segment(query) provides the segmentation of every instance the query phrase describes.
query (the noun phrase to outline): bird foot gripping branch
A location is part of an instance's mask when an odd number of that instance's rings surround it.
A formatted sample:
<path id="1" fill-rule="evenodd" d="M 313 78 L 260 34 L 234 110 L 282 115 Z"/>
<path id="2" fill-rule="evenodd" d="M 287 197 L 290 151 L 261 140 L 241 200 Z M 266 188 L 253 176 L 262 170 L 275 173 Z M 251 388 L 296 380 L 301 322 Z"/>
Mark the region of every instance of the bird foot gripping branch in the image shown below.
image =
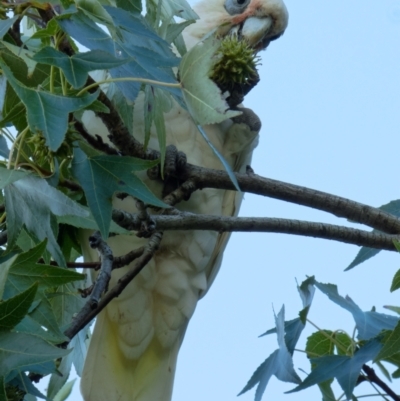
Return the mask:
<path id="1" fill-rule="evenodd" d="M 282 34 L 288 23 L 287 10 L 281 0 L 216 0 L 200 2 L 194 9 L 200 18 L 182 32 L 188 51 L 182 59 L 179 68 L 179 86 L 187 109 L 174 102 L 169 102 L 157 88 L 140 93 L 136 100 L 133 115 L 135 138 L 142 136 L 149 149 L 161 149 L 160 154 L 165 154 L 164 170 L 157 167 L 140 176 L 153 193 L 170 205 L 184 199 L 177 207 L 192 214 L 210 214 L 220 216 L 237 216 L 243 193 L 209 188 L 194 192 L 196 185 L 185 172 L 191 167 L 198 166 L 216 170 L 226 169 L 231 172 L 245 172 L 257 142 L 261 124 L 259 118 L 249 109 L 237 107 L 245 95 L 258 80 L 256 53 Z M 117 288 L 118 298 L 112 300 L 97 317 L 81 381 L 82 393 L 86 401 L 167 401 L 171 399 L 178 352 L 197 302 L 210 288 L 222 262 L 222 255 L 229 239 L 229 233 L 205 231 L 177 231 L 166 231 L 157 241 L 158 251 L 144 252 L 141 258 L 127 266 L 112 271 L 110 289 L 104 298 L 110 298 L 113 288 Z M 128 235 L 117 235 L 107 240 L 115 258 L 128 254 L 132 249 L 149 246 L 146 239 Z M 142 214 L 145 222 L 149 216 L 129 197 L 120 199 L 113 197 L 114 212 Z M 153 105 L 160 106 L 165 124 L 149 126 L 145 111 L 154 110 Z M 96 260 L 97 256 L 86 244 L 87 235 L 82 241 L 85 260 Z M 135 279 L 131 281 L 135 267 L 146 255 L 146 267 L 135 274 Z M 115 135 L 112 141 L 123 155 L 129 153 Z M 213 30 L 217 37 L 203 38 Z M 165 136 L 165 142 L 158 141 L 163 131 Z M 217 82 L 224 93 L 210 79 Z M 155 230 L 150 239 L 159 234 Z M 101 298 L 99 306 L 105 303 Z M 164 184 L 159 178 L 164 176 Z"/>

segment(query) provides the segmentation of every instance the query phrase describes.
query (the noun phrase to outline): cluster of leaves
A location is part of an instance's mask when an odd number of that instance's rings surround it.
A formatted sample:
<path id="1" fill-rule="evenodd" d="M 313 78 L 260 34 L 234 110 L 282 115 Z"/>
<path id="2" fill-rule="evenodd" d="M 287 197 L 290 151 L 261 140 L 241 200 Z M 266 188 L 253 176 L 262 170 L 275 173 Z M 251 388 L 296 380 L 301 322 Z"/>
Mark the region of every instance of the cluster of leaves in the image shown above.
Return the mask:
<path id="1" fill-rule="evenodd" d="M 336 285 L 320 283 L 313 277 L 309 277 L 297 287 L 304 307 L 299 313 L 299 317 L 286 321 L 284 306 L 275 318 L 276 328 L 267 331 L 263 336 L 276 333 L 279 347 L 258 367 L 240 394 L 244 393 L 256 386 L 255 400 L 260 401 L 272 376 L 276 376 L 280 380 L 298 385 L 287 393 L 297 392 L 317 384 L 321 392 L 323 401 L 335 401 L 343 398 L 355 401 L 359 398 L 353 393 L 357 385 L 364 381 L 371 381 L 374 385 L 375 373 L 372 378 L 366 372 L 372 371 L 366 364 L 373 361 L 388 381 L 400 378 L 400 318 L 390 315 L 376 312 L 374 308 L 370 311 L 364 311 L 348 296 L 344 297 L 339 294 Z M 304 380 L 299 377 L 294 368 L 293 357 L 296 345 L 307 322 L 317 327 L 307 318 L 316 289 L 328 297 L 332 302 L 351 313 L 355 323 L 354 338 L 341 329 L 335 331 L 319 329 L 308 337 L 306 344 L 305 351 L 310 361 L 311 371 Z M 339 397 L 335 396 L 331 386 L 335 378 L 343 391 Z M 394 278 L 391 290 L 396 290 L 400 288 L 400 270 Z M 390 374 L 383 362 L 388 362 L 397 368 Z M 400 314 L 400 307 L 387 307 L 391 310 Z M 379 378 L 378 387 L 383 382 Z M 381 395 L 378 390 L 376 396 Z M 388 386 L 383 388 L 384 392 Z"/>
<path id="2" fill-rule="evenodd" d="M 95 0 L 65 0 L 60 3 L 20 2 L 2 3 L 0 14 L 0 110 L 0 155 L 4 158 L 0 165 L 0 400 L 32 400 L 37 397 L 61 400 L 67 395 L 71 382 L 65 386 L 72 364 L 80 375 L 86 350 L 87 328 L 71 339 L 64 334 L 76 313 L 81 310 L 84 302 L 78 290 L 85 287 L 85 275 L 66 267 L 82 255 L 79 240 L 81 230 L 99 230 L 105 239 L 111 233 L 126 233 L 111 221 L 112 199 L 116 192 L 127 194 L 158 207 L 167 206 L 151 192 L 135 173 L 163 163 L 166 149 L 166 129 L 163 115 L 177 104 L 189 110 L 202 135 L 207 139 L 201 125 L 219 122 L 240 114 L 229 109 L 218 88 L 209 78 L 212 61 L 220 42 L 212 36 L 188 53 L 180 33 L 198 17 L 184 0 L 146 1 L 146 16 L 142 15 L 142 2 L 138 0 L 118 0 L 102 4 Z M 145 147 L 154 126 L 159 142 L 160 160 L 148 161 L 126 156 L 105 154 L 88 144 L 77 127 L 91 113 L 107 117 L 111 106 L 117 111 L 122 125 L 135 137 L 133 111 L 139 91 L 144 91 Z M 41 394 L 32 382 L 51 374 L 47 395 Z M 85 128 L 96 135 L 95 117 L 87 119 Z M 176 78 L 176 69 L 179 65 L 179 83 Z M 172 44 L 182 58 L 172 51 Z"/>

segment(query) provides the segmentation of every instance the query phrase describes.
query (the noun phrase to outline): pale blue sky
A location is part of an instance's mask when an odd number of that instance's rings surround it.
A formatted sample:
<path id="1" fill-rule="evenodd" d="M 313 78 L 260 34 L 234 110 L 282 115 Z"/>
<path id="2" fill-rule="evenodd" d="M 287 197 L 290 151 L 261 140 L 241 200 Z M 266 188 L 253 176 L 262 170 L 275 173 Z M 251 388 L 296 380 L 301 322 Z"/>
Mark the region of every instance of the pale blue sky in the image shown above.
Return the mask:
<path id="1" fill-rule="evenodd" d="M 315 1 L 285 0 L 290 14 L 289 26 L 284 36 L 262 53 L 261 82 L 246 99 L 245 105 L 257 112 L 263 123 L 260 145 L 256 150 L 252 166 L 257 174 L 321 190 L 375 206 L 400 198 L 398 165 L 400 142 L 400 0 L 357 0 Z M 385 304 L 400 304 L 399 293 L 389 294 L 391 278 L 400 265 L 400 256 L 386 252 L 347 273 L 342 272 L 358 251 L 357 247 L 321 240 L 274 234 L 234 234 L 226 251 L 221 271 L 209 293 L 199 304 L 190 325 L 180 353 L 173 397 L 173 401 L 233 401 L 256 367 L 275 349 L 277 344 L 274 336 L 258 340 L 257 336 L 273 326 L 272 305 L 277 312 L 285 303 L 287 319 L 295 318 L 301 306 L 296 289 L 295 277 L 301 282 L 307 275 L 316 275 L 318 281 L 336 283 L 342 296 L 348 294 L 365 310 L 375 305 L 380 312 Z M 241 211 L 242 216 L 283 217 L 343 224 L 348 222 L 323 213 L 273 200 L 247 195 Z M 347 313 L 328 302 L 317 292 L 309 317 L 322 328 L 347 330 L 351 334 L 354 326 Z M 286 401 L 321 400 L 318 390 L 309 390 L 289 395 L 282 394 L 295 386 L 283 384 L 272 378 L 263 400 Z M 295 367 L 309 371 L 309 362 L 297 353 Z M 241 401 L 253 400 L 254 390 L 237 399 Z M 364 383 L 356 393 L 370 393 L 372 389 Z M 77 401 L 82 399 L 76 389 L 71 399 Z M 307 332 L 299 342 L 299 348 L 304 347 Z M 393 388 L 400 393 L 400 383 L 393 383 Z"/>

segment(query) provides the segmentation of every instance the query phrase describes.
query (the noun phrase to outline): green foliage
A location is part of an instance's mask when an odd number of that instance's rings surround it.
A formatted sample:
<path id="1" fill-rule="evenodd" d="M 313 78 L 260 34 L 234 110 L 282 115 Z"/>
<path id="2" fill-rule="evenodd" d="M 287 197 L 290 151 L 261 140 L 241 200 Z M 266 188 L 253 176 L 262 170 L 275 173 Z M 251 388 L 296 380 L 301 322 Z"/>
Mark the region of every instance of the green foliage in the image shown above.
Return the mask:
<path id="1" fill-rule="evenodd" d="M 223 121 L 240 113 L 230 111 L 219 89 L 209 77 L 213 58 L 219 42 L 215 40 L 201 44 L 188 52 L 182 38 L 182 30 L 198 18 L 185 0 L 146 1 L 147 15 L 142 15 L 142 2 L 137 0 L 98 1 L 94 0 L 63 0 L 50 2 L 58 14 L 51 15 L 53 8 L 46 2 L 3 3 L 0 24 L 0 128 L 4 135 L 0 136 L 0 335 L 0 400 L 46 398 L 61 401 L 67 398 L 73 385 L 68 379 L 72 365 L 80 375 L 87 348 L 88 326 L 70 339 L 64 333 L 86 302 L 79 292 L 88 286 L 85 274 L 75 271 L 76 259 L 81 256 L 80 241 L 81 230 L 99 230 L 106 240 L 110 233 L 128 234 L 112 220 L 112 199 L 117 194 L 138 198 L 147 205 L 166 209 L 160 193 L 153 194 L 141 180 L 146 170 L 160 165 L 163 172 L 167 142 L 167 132 L 164 116 L 177 104 L 190 111 L 201 135 L 205 135 L 201 125 Z M 96 129 L 84 123 L 89 110 L 102 118 L 112 135 L 114 126 L 137 137 L 133 112 L 139 92 L 144 92 L 145 148 L 152 132 L 156 132 L 160 153 L 160 160 L 145 160 L 124 156 L 125 148 L 107 151 L 105 144 L 94 146 Z M 41 394 L 31 380 L 31 376 L 50 376 L 47 395 Z M 228 165 L 213 147 L 233 180 L 234 176 Z M 94 140 L 88 141 L 83 130 L 88 130 Z M 179 64 L 181 81 L 175 77 Z M 186 55 L 183 64 L 177 54 Z M 18 37 L 18 25 L 23 35 Z M 81 44 L 89 50 L 81 51 Z M 201 52 L 201 63 L 196 62 Z"/>
<path id="2" fill-rule="evenodd" d="M 293 389 L 287 393 L 300 391 L 317 384 L 321 392 L 323 401 L 333 401 L 338 399 L 333 391 L 331 386 L 335 378 L 342 389 L 347 399 L 357 399 L 354 393 L 360 377 L 364 375 L 363 368 L 369 362 L 375 362 L 386 377 L 390 377 L 389 373 L 382 362 L 389 362 L 398 368 L 391 374 L 392 379 L 400 378 L 400 330 L 400 318 L 372 311 L 362 311 L 350 297 L 340 297 L 336 285 L 319 283 L 311 276 L 298 287 L 303 303 L 309 312 L 315 288 L 326 295 L 332 302 L 351 313 L 354 320 L 358 341 L 351 337 L 344 330 L 318 330 L 308 337 L 305 349 L 311 364 L 311 372 Z M 305 325 L 298 318 L 283 322 L 278 322 L 275 329 L 268 330 L 265 334 L 277 333 L 280 345 L 280 338 L 284 338 L 286 349 L 291 350 L 289 360 L 277 359 L 278 350 L 274 351 L 256 370 L 240 395 L 258 384 L 255 396 L 256 401 L 260 400 L 273 373 L 281 381 L 291 381 L 286 377 L 278 374 L 277 365 L 286 367 L 286 373 L 293 371 L 295 346 Z"/>
<path id="3" fill-rule="evenodd" d="M 362 247 L 358 253 L 355 258 L 345 270 L 349 270 L 377 255 L 381 250 L 379 249 L 366 247 Z M 385 212 L 390 213 L 397 217 L 400 217 L 400 200 L 395 200 L 383 205 L 379 209 Z M 375 231 L 377 230 L 373 230 L 373 232 Z M 396 243 L 396 241 L 393 242 Z"/>

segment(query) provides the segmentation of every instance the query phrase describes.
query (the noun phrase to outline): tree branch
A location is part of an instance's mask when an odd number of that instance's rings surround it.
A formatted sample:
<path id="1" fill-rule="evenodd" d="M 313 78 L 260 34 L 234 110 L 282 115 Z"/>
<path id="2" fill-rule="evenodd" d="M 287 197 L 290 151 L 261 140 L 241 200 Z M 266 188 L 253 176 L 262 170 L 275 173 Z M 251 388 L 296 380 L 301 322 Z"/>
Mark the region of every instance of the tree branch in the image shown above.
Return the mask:
<path id="1" fill-rule="evenodd" d="M 95 232 L 94 234 L 89 237 L 89 241 L 91 248 L 97 249 L 100 256 L 101 264 L 100 272 L 97 277 L 95 283 L 91 292 L 89 301 L 92 309 L 98 308 L 97 307 L 100 299 L 103 292 L 107 290 L 109 282 L 111 278 L 111 273 L 113 266 L 113 254 L 111 249 L 107 243 L 103 240 L 99 232 Z"/>
<path id="2" fill-rule="evenodd" d="M 400 401 L 400 396 L 395 393 L 390 387 L 377 376 L 373 368 L 369 367 L 369 366 L 365 364 L 362 366 L 362 370 L 366 373 L 367 377 L 367 380 L 375 384 L 381 388 L 388 395 L 395 401 Z"/>
<path id="3" fill-rule="evenodd" d="M 98 304 L 97 308 L 93 309 L 92 310 L 90 301 L 88 301 L 74 319 L 70 326 L 64 333 L 70 340 L 104 309 L 111 300 L 120 295 L 123 290 L 141 271 L 152 258 L 158 248 L 162 238 L 162 234 L 157 232 L 151 236 L 142 254 L 135 262 L 131 268 L 123 277 L 118 280 L 118 283 L 105 294 L 103 296 Z"/>
<path id="4" fill-rule="evenodd" d="M 154 229 L 161 231 L 170 230 L 206 230 L 222 232 L 265 232 L 298 235 L 333 240 L 355 245 L 387 250 L 396 251 L 393 241 L 395 239 L 400 240 L 400 235 L 390 235 L 378 232 L 369 232 L 362 230 L 330 224 L 279 218 L 237 217 L 233 217 L 206 215 L 197 215 L 192 213 L 175 211 L 175 215 L 151 215 L 152 219 L 155 224 Z M 140 230 L 142 222 L 138 214 L 133 214 L 120 210 L 114 209 L 112 215 L 113 220 L 118 224 L 124 228 L 131 231 Z"/>

